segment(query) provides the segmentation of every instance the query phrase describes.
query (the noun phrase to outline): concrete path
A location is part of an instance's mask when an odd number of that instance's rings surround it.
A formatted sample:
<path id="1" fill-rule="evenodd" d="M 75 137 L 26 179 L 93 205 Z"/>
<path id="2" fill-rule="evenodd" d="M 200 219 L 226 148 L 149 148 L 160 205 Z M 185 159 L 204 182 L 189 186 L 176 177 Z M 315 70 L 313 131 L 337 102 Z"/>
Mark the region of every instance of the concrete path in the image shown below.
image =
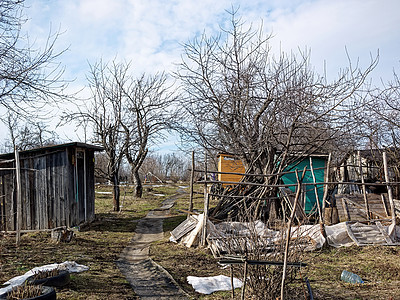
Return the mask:
<path id="1" fill-rule="evenodd" d="M 160 208 L 150 211 L 145 218 L 139 220 L 136 228 L 134 237 L 130 243 L 123 251 L 118 259 L 117 264 L 122 273 L 127 279 L 140 299 L 152 300 L 153 299 L 189 299 L 188 295 L 180 288 L 168 272 L 149 258 L 149 251 L 150 243 L 163 239 L 163 220 L 169 213 L 169 209 L 173 206 L 175 201 L 181 195 L 177 194 L 165 200 Z"/>

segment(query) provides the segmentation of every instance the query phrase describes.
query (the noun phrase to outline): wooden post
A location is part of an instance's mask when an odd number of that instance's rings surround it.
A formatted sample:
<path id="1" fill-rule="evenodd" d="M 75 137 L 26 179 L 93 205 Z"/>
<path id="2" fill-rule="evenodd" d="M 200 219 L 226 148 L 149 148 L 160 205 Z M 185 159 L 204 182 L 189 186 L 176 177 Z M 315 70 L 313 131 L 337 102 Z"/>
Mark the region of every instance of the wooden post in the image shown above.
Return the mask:
<path id="1" fill-rule="evenodd" d="M 204 179 L 205 180 L 204 187 L 204 219 L 202 232 L 201 241 L 201 246 L 203 246 L 204 247 L 206 243 L 207 229 L 208 207 L 209 209 L 209 197 L 207 187 L 207 155 L 205 152 L 205 156 Z"/>
<path id="2" fill-rule="evenodd" d="M 194 186 L 195 162 L 195 154 L 193 150 L 192 153 L 192 166 L 190 180 L 190 191 L 189 208 L 189 212 L 192 212 L 193 210 L 193 190 Z M 190 215 L 190 213 L 188 213 L 188 218 Z"/>
<path id="3" fill-rule="evenodd" d="M 345 215 L 346 213 L 346 219 L 347 217 L 346 221 L 351 221 L 351 218 L 347 204 L 347 202 L 343 196 L 342 200 L 342 204 Z"/>
<path id="4" fill-rule="evenodd" d="M 21 175 L 20 162 L 18 149 L 16 146 L 15 148 L 16 171 L 16 176 L 17 202 L 17 210 L 16 215 L 17 219 L 16 224 L 16 245 L 19 246 L 20 242 L 21 233 L 22 225 L 22 194 Z"/>
<path id="5" fill-rule="evenodd" d="M 247 263 L 247 259 L 245 259 L 244 266 L 243 284 L 242 288 L 241 299 L 244 300 L 245 300 L 245 292 L 247 277 L 247 269 L 248 265 Z"/>
<path id="6" fill-rule="evenodd" d="M 313 180 L 314 185 L 314 189 L 316 198 L 317 205 L 319 216 L 319 221 L 321 225 L 323 222 L 322 212 L 320 203 L 318 193 L 318 189 L 316 183 L 316 179 L 313 167 L 312 158 L 310 155 L 309 159 L 310 167 Z"/>
<path id="7" fill-rule="evenodd" d="M 366 192 L 366 188 L 364 179 L 362 165 L 362 161 L 360 151 L 358 151 L 359 161 L 359 170 L 361 179 L 363 196 L 364 198 L 366 213 L 367 221 L 371 220 L 370 219 L 370 213 L 369 209 L 368 200 Z"/>
<path id="8" fill-rule="evenodd" d="M 394 234 L 396 237 L 396 217 L 395 208 L 394 204 L 393 199 L 392 189 L 389 183 L 390 180 L 389 177 L 388 169 L 387 158 L 386 152 L 383 152 L 383 156 L 384 170 L 385 180 L 387 185 L 388 195 L 390 205 L 392 214 L 392 223 L 394 226 Z"/>
<path id="9" fill-rule="evenodd" d="M 331 153 L 329 153 L 326 169 L 325 168 L 326 172 L 324 178 L 324 182 L 329 182 L 329 176 L 331 160 Z M 325 210 L 328 193 L 328 185 L 326 184 L 324 184 L 324 192 L 322 205 L 322 209 L 323 211 Z"/>
<path id="10" fill-rule="evenodd" d="M 383 194 L 381 194 L 381 198 L 382 202 L 386 215 L 387 218 L 389 216 L 389 212 L 386 204 L 385 198 Z"/>
<path id="11" fill-rule="evenodd" d="M 301 183 L 305 175 L 306 167 L 305 167 L 303 171 L 302 177 L 300 180 L 299 178 L 297 169 L 295 170 L 296 174 L 297 181 L 298 181 L 296 194 L 294 202 L 293 209 L 288 222 L 287 234 L 286 239 L 286 243 L 285 247 L 282 278 L 281 289 L 281 296 L 280 300 L 284 300 L 284 287 L 286 275 L 287 263 L 289 246 L 291 229 L 291 224 L 293 220 L 298 201 L 301 193 L 301 189 L 302 187 Z"/>
<path id="12" fill-rule="evenodd" d="M 233 266 L 234 265 L 230 264 L 230 274 L 232 293 L 232 299 L 236 298 L 235 297 L 234 279 L 233 270 Z"/>

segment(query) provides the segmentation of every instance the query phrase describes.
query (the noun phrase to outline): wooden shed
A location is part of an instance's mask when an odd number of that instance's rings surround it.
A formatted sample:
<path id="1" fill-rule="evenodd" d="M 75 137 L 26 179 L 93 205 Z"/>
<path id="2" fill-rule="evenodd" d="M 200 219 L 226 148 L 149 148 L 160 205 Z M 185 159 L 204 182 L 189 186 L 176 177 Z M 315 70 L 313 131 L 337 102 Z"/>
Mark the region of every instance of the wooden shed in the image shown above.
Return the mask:
<path id="1" fill-rule="evenodd" d="M 236 158 L 233 155 L 221 153 L 218 156 L 218 171 L 221 172 L 241 173 L 243 174 L 245 173 L 245 169 L 241 160 Z M 239 182 L 243 176 L 242 175 L 230 174 L 218 174 L 218 180 L 221 181 L 235 182 Z"/>
<path id="2" fill-rule="evenodd" d="M 315 179 L 315 182 L 323 183 L 325 180 L 326 168 L 328 157 L 326 154 L 311 154 L 304 157 L 299 157 L 296 161 L 285 168 L 284 171 L 292 172 L 281 176 L 281 178 L 284 184 L 293 185 L 297 184 L 296 174 L 292 171 L 298 170 L 300 178 L 302 175 L 302 170 L 306 167 L 307 171 L 306 171 L 302 182 L 306 184 L 312 184 L 310 185 L 304 185 L 303 188 L 302 198 L 299 204 L 306 214 L 317 213 L 318 215 L 317 206 L 317 199 L 319 202 L 321 208 L 323 205 L 323 197 L 325 186 L 322 184 L 316 184 L 317 194 L 315 193 L 314 180 L 311 170 L 310 159 L 312 162 Z M 290 189 L 294 195 L 296 187 L 291 185 Z"/>
<path id="3" fill-rule="evenodd" d="M 102 147 L 76 142 L 58 145 L 38 148 L 19 152 L 21 171 L 21 183 L 22 205 L 21 213 L 22 219 L 22 230 L 48 229 L 63 226 L 71 227 L 94 219 L 94 201 L 95 197 L 94 190 L 95 181 L 94 176 L 94 151 L 103 151 Z M 15 153 L 0 154 L 0 229 L 12 231 L 16 229 L 17 203 L 15 161 Z"/>

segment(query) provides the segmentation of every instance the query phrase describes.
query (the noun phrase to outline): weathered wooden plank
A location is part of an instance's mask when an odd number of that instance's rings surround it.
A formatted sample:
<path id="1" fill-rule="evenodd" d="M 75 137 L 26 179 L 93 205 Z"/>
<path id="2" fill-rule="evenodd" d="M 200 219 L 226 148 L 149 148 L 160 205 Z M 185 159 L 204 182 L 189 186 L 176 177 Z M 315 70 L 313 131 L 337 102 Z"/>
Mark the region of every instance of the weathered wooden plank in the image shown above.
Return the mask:
<path id="1" fill-rule="evenodd" d="M 26 169 L 29 169 L 29 160 L 25 159 L 20 162 L 24 169 L 22 172 L 23 176 L 22 177 L 22 204 L 24 209 L 23 220 L 23 229 L 27 230 L 31 230 L 31 217 L 30 202 L 29 193 L 30 189 L 29 184 L 29 172 L 31 172 Z"/>
<path id="2" fill-rule="evenodd" d="M 52 185 L 52 199 L 54 208 L 53 212 L 53 216 L 54 228 L 61 226 L 60 221 L 60 209 L 59 204 L 60 206 L 60 201 L 58 195 L 58 183 L 59 177 L 58 173 L 59 169 L 59 164 L 60 154 L 62 153 L 57 153 L 54 158 L 52 169 L 53 184 Z"/>
<path id="3" fill-rule="evenodd" d="M 181 237 L 185 235 L 191 231 L 195 228 L 198 222 L 197 219 L 191 216 L 188 217 L 190 218 L 188 218 L 180 224 L 170 233 L 175 240 L 178 241 Z"/>
<path id="4" fill-rule="evenodd" d="M 375 211 L 371 211 L 370 208 L 371 207 L 368 207 L 368 211 L 361 205 L 356 202 L 345 197 L 343 199 L 347 202 L 356 207 L 362 212 L 366 214 L 366 216 L 368 216 L 370 212 L 375 215 L 379 216 L 381 218 L 387 218 L 384 215 L 380 214 Z M 368 217 L 367 219 L 369 219 Z"/>
<path id="5" fill-rule="evenodd" d="M 347 203 L 344 198 L 341 199 L 342 203 L 343 211 L 347 221 L 351 221 L 350 214 L 348 208 Z"/>
<path id="6" fill-rule="evenodd" d="M 358 246 L 360 246 L 360 242 L 358 240 L 354 235 L 349 223 L 348 222 L 344 223 L 346 224 L 346 229 L 349 236 L 356 244 Z"/>
<path id="7" fill-rule="evenodd" d="M 61 217 L 61 221 L 63 225 L 69 226 L 68 217 L 69 209 L 68 211 L 68 206 L 66 200 L 67 192 L 68 188 L 66 179 L 65 179 L 69 165 L 68 167 L 68 154 L 66 149 L 63 153 L 61 163 L 62 166 L 60 182 L 61 187 L 60 196 L 60 203 Z"/>
<path id="8" fill-rule="evenodd" d="M 381 223 L 382 222 L 376 221 L 375 223 L 377 227 L 381 233 L 387 243 L 389 244 L 394 242 L 383 227 Z"/>
<path id="9" fill-rule="evenodd" d="M 94 151 L 93 151 L 86 149 L 87 157 L 86 155 L 87 168 L 86 172 L 87 180 L 87 195 L 88 217 L 89 222 L 95 218 L 95 194 L 94 192 L 95 188 L 94 167 L 95 166 L 94 161 Z"/>

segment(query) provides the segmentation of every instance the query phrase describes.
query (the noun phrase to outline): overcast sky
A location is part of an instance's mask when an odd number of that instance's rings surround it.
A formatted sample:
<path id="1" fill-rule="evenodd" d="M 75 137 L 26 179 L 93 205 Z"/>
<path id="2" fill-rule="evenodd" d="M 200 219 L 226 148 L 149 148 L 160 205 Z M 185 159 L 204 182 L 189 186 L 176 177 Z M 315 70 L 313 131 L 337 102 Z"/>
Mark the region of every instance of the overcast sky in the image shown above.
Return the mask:
<path id="1" fill-rule="evenodd" d="M 311 52 L 311 60 L 317 71 L 322 70 L 325 64 L 330 77 L 336 75 L 341 67 L 345 67 L 347 63 L 346 48 L 353 63 L 359 59 L 361 66 L 366 66 L 379 50 L 381 60 L 372 77 L 375 82 L 390 80 L 394 69 L 400 72 L 400 29 L 400 0 L 319 0 L 311 1 L 289 0 L 247 0 L 239 1 L 217 0 L 54 0 L 26 0 L 26 15 L 29 19 L 24 28 L 36 45 L 40 45 L 48 35 L 49 31 L 62 33 L 57 44 L 58 49 L 69 49 L 61 58 L 66 78 L 76 80 L 70 85 L 70 90 L 78 90 L 86 84 L 85 77 L 89 69 L 88 64 L 100 60 L 107 61 L 116 57 L 132 61 L 134 72 L 138 74 L 143 72 L 172 71 L 175 63 L 179 62 L 182 51 L 182 44 L 205 32 L 211 34 L 219 31 L 219 26 L 225 24 L 229 17 L 225 10 L 240 7 L 239 14 L 244 21 L 258 25 L 262 20 L 265 31 L 274 33 L 273 45 L 276 49 L 293 50 L 309 48 Z M 76 134 L 60 130 L 59 134 L 63 138 L 77 139 Z"/>

